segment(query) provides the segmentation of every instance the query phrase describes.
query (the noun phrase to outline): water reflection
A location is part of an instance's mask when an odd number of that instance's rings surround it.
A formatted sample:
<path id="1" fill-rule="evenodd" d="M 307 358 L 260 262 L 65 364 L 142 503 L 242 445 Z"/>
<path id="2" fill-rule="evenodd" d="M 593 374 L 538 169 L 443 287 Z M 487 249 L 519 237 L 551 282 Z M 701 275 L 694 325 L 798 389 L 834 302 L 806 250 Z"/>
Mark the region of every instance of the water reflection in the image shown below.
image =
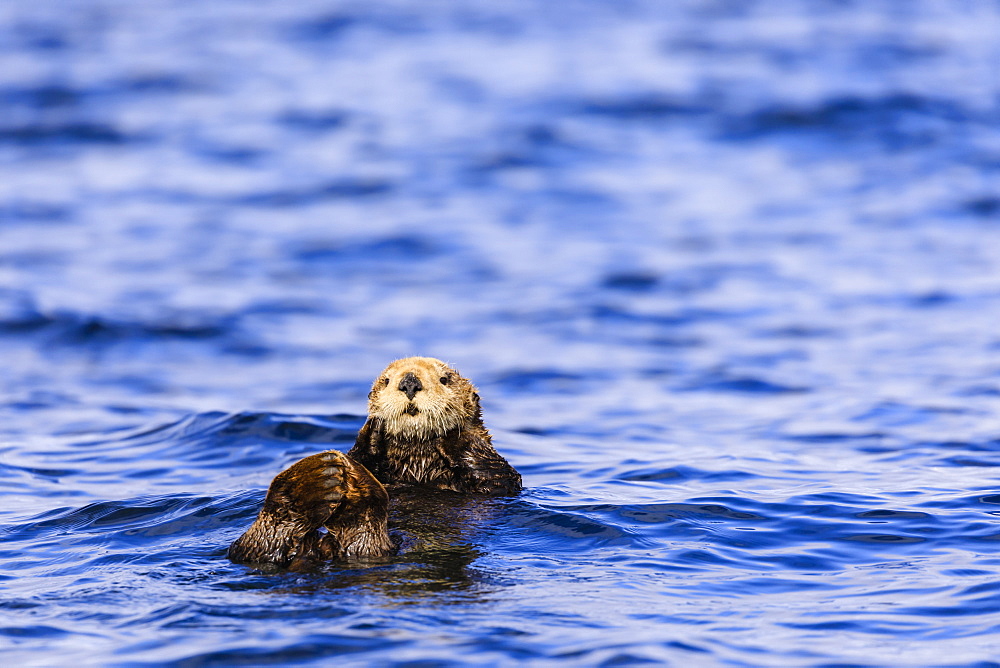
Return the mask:
<path id="1" fill-rule="evenodd" d="M 500 530 L 505 510 L 513 501 L 509 499 L 465 496 L 450 492 L 432 490 L 393 489 L 391 493 L 390 532 L 400 544 L 400 554 L 384 559 L 332 564 L 302 576 L 291 576 L 279 570 L 272 572 L 271 586 L 266 588 L 277 595 L 296 593 L 331 595 L 340 590 L 361 589 L 386 605 L 418 604 L 429 598 L 437 604 L 466 604 L 487 599 L 495 587 L 495 573 L 474 563 L 486 554 L 482 546 L 484 535 Z M 255 588 L 267 581 L 251 578 Z M 286 582 L 291 577 L 296 582 L 288 587 Z M 240 586 L 233 580 L 229 586 Z"/>

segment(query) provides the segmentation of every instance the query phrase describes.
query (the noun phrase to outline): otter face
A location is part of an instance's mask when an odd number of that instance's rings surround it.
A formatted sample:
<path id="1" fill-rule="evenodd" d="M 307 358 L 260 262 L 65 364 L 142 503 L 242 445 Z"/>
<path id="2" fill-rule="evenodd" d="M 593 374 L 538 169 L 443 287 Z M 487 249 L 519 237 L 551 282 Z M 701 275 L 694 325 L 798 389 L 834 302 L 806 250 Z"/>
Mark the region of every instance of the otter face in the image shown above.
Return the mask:
<path id="1" fill-rule="evenodd" d="M 410 357 L 393 362 L 377 378 L 369 395 L 369 415 L 383 420 L 387 432 L 411 438 L 424 439 L 442 435 L 478 413 L 478 396 L 473 385 L 456 371 L 440 360 L 427 357 Z"/>

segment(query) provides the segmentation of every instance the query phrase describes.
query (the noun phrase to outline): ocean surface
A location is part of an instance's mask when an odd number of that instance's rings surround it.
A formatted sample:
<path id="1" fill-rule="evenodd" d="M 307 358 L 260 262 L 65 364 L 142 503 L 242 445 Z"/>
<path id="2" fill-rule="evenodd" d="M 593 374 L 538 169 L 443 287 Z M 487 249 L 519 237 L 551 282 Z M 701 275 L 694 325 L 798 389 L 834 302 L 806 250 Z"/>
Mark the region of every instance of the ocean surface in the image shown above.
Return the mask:
<path id="1" fill-rule="evenodd" d="M 886 666 L 998 666 L 1000 640 L 1000 3 L 984 0 L 561 0 L 299 0 L 0 0 L 0 663 L 9 666 L 459 665 Z M 306 454 L 350 447 L 365 415 L 368 386 L 389 360 L 414 354 L 441 357 L 477 383 L 496 446 L 523 474 L 526 488 L 516 499 L 432 498 L 392 520 L 416 545 L 384 565 L 335 564 L 316 574 L 264 574 L 226 561 L 225 549 L 253 520 L 272 476 Z"/>

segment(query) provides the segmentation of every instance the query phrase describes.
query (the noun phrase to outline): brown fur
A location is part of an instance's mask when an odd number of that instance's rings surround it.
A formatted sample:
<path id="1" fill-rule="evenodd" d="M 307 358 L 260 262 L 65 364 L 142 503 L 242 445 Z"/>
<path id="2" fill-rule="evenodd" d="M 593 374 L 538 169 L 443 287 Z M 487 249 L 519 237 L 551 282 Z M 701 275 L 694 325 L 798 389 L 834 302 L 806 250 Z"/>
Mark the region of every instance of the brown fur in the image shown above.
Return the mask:
<path id="1" fill-rule="evenodd" d="M 333 559 L 375 557 L 391 553 L 394 548 L 387 531 L 388 494 L 383 486 L 365 469 L 340 452 L 326 451 L 303 459 L 276 476 L 269 488 L 263 507 L 254 523 L 229 549 L 228 557 L 235 562 L 263 565 L 267 564 L 299 570 Z M 318 529 L 325 526 L 328 531 L 324 534 Z"/>
<path id="2" fill-rule="evenodd" d="M 493 447 L 490 435 L 482 421 L 479 397 L 474 386 L 451 367 L 434 358 L 412 357 L 392 362 L 376 380 L 369 395 L 369 416 L 349 454 L 330 451 L 307 457 L 274 478 L 257 520 L 229 549 L 229 558 L 240 563 L 267 564 L 299 570 L 333 559 L 381 558 L 395 551 L 387 531 L 388 495 L 384 486 L 412 486 L 466 493 L 513 494 L 521 489 L 521 477 Z M 324 525 L 328 533 L 318 531 Z"/>
<path id="3" fill-rule="evenodd" d="M 347 453 L 386 485 L 423 485 L 464 493 L 515 493 L 521 489 L 521 477 L 492 446 L 491 437 L 483 423 L 479 396 L 471 382 L 440 360 L 423 357 L 413 357 L 393 362 L 376 380 L 369 395 L 369 418 L 359 433 L 355 446 Z M 408 373 L 414 375 L 423 388 L 411 398 L 398 389 Z"/>

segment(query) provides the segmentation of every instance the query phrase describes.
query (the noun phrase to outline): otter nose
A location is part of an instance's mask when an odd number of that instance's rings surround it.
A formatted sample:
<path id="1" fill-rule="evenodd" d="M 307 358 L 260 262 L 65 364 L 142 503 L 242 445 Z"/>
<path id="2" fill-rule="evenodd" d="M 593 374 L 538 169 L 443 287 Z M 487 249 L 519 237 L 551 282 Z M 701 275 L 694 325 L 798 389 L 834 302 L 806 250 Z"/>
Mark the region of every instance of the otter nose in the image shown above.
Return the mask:
<path id="1" fill-rule="evenodd" d="M 411 372 L 404 375 L 399 384 L 398 389 L 407 395 L 408 399 L 412 400 L 417 392 L 422 390 L 423 387 L 419 379 Z"/>

